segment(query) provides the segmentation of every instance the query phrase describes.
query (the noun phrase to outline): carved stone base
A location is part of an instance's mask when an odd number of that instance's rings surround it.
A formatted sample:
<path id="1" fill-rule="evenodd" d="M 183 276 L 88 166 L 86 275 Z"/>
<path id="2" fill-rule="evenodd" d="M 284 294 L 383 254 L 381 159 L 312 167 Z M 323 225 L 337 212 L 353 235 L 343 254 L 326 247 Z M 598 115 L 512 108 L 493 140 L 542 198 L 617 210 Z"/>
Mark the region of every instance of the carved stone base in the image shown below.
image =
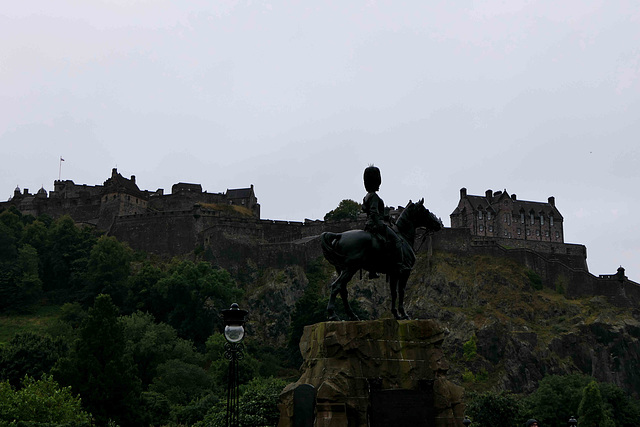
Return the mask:
<path id="1" fill-rule="evenodd" d="M 311 384 L 316 389 L 315 427 L 363 427 L 381 425 L 385 422 L 416 426 L 452 427 L 461 425 L 464 413 L 463 390 L 446 379 L 448 364 L 440 347 L 448 331 L 439 324 L 430 320 L 397 321 L 392 318 L 372 321 L 344 322 L 325 322 L 305 327 L 300 346 L 304 360 L 300 379 L 286 387 L 280 397 L 280 418 L 279 427 L 291 427 L 302 424 L 300 418 L 294 422 L 293 393 L 298 385 Z"/>

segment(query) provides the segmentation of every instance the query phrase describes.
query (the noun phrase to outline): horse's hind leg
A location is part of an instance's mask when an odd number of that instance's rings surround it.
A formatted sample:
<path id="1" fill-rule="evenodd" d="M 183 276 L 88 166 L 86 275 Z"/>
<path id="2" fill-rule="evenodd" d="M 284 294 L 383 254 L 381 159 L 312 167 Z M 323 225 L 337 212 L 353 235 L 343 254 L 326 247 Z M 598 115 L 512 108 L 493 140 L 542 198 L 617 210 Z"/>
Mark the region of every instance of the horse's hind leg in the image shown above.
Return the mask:
<path id="1" fill-rule="evenodd" d="M 330 286 L 330 296 L 329 301 L 327 307 L 327 317 L 329 321 L 339 321 L 341 320 L 335 312 L 335 301 L 336 297 L 340 291 L 341 286 L 340 285 L 341 278 L 342 278 L 344 273 L 337 270 L 338 276 L 334 282 Z"/>
<path id="2" fill-rule="evenodd" d="M 406 319 L 407 321 L 411 317 L 405 312 L 404 305 L 404 301 L 405 291 L 408 280 L 410 274 L 410 270 L 406 270 L 400 274 L 398 282 L 398 295 L 399 293 L 398 302 L 398 312 L 401 319 Z"/>
<path id="3" fill-rule="evenodd" d="M 391 304 L 391 311 L 395 319 L 399 320 L 402 318 L 398 315 L 398 311 L 396 310 L 397 290 L 398 279 L 396 275 L 394 274 L 390 276 L 389 284 L 390 282 Z"/>

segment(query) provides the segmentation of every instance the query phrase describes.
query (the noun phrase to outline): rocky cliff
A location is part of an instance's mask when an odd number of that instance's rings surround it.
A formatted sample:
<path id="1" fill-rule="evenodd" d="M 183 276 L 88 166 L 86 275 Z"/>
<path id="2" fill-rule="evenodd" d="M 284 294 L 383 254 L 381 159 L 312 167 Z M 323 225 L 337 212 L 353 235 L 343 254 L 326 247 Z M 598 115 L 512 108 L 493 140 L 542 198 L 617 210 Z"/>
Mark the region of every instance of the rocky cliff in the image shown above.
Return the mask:
<path id="1" fill-rule="evenodd" d="M 584 373 L 617 385 L 638 397 L 640 390 L 640 311 L 637 307 L 623 308 L 613 306 L 602 296 L 570 299 L 565 296 L 566 283 L 556 283 L 554 289 L 542 286 L 536 274 L 513 260 L 490 256 L 464 256 L 447 252 L 434 251 L 432 255 L 421 252 L 407 288 L 407 310 L 413 318 L 436 320 L 450 331 L 441 348 L 452 364 L 448 377 L 453 381 L 470 389 L 510 390 L 517 393 L 528 393 L 535 389 L 538 381 L 546 374 Z M 285 341 L 291 313 L 296 302 L 304 292 L 308 282 L 303 270 L 298 267 L 279 271 L 272 271 L 247 293 L 247 303 L 252 312 L 251 325 L 263 342 L 279 346 Z M 350 294 L 369 314 L 371 319 L 390 318 L 388 286 L 384 279 L 367 280 L 356 275 L 349 287 Z M 330 280 L 326 280 L 325 295 Z"/>

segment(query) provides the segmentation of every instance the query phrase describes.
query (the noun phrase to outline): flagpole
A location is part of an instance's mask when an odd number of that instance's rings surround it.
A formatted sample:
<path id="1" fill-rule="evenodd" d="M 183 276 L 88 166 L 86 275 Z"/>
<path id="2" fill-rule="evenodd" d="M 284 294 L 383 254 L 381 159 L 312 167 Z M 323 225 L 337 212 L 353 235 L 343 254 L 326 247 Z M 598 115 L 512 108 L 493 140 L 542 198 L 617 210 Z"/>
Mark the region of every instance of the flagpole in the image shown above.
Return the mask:
<path id="1" fill-rule="evenodd" d="M 63 156 L 60 156 L 59 163 L 59 176 L 58 180 L 60 181 L 61 179 L 61 165 L 64 160 L 62 157 Z"/>

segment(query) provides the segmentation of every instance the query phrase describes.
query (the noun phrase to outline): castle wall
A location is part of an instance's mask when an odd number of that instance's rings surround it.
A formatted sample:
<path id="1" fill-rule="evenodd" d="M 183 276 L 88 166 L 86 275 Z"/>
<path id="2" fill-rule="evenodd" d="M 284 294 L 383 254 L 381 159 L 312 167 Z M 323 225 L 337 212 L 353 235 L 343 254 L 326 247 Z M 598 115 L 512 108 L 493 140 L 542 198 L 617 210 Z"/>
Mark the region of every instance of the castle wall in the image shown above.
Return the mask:
<path id="1" fill-rule="evenodd" d="M 160 212 L 117 217 L 110 228 L 109 234 L 122 241 L 127 242 L 133 249 L 171 256 L 184 255 L 194 250 L 197 242 L 193 210 L 186 211 Z"/>
<path id="2" fill-rule="evenodd" d="M 571 244 L 552 244 L 540 242 L 540 245 L 532 245 L 531 248 L 518 245 L 511 247 L 502 246 L 503 243 L 516 243 L 513 239 L 479 239 L 467 229 L 460 228 L 444 229 L 431 236 L 431 249 L 463 254 L 468 255 L 488 255 L 510 259 L 534 271 L 542 278 L 544 286 L 550 289 L 562 291 L 567 298 L 579 298 L 597 295 L 605 296 L 612 303 L 619 306 L 640 305 L 640 284 L 629 280 L 625 277 L 622 281 L 615 275 L 597 277 L 589 273 L 586 262 L 586 249 L 583 245 Z M 426 251 L 429 246 L 425 244 L 420 247 L 420 251 Z M 418 235 L 416 246 L 420 245 L 422 236 Z"/>

